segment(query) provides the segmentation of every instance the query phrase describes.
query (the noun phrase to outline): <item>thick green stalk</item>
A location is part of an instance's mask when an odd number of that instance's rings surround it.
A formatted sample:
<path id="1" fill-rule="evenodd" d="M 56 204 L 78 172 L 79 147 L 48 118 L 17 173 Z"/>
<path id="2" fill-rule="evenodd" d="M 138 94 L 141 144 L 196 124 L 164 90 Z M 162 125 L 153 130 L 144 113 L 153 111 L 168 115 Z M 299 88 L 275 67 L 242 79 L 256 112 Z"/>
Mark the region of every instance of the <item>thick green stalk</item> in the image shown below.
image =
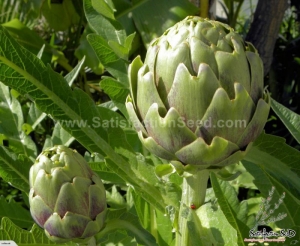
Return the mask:
<path id="1" fill-rule="evenodd" d="M 89 246 L 96 246 L 97 244 L 96 245 L 96 241 L 95 237 L 92 237 L 91 240 L 90 239 L 86 245 Z M 78 245 L 79 245 L 79 244 L 78 243 Z"/>
<path id="2" fill-rule="evenodd" d="M 201 0 L 200 3 L 200 17 L 204 18 L 208 18 L 209 16 L 209 0 Z"/>
<path id="3" fill-rule="evenodd" d="M 209 170 L 203 170 L 198 172 L 192 176 L 184 178 L 182 188 L 182 197 L 180 205 L 178 224 L 178 230 L 176 236 L 176 246 L 190 246 L 189 238 L 194 235 L 190 235 L 187 225 L 187 212 L 186 214 L 187 209 L 192 209 L 191 206 L 195 209 L 199 208 L 200 206 L 204 204 L 207 186 L 207 182 L 209 177 Z"/>

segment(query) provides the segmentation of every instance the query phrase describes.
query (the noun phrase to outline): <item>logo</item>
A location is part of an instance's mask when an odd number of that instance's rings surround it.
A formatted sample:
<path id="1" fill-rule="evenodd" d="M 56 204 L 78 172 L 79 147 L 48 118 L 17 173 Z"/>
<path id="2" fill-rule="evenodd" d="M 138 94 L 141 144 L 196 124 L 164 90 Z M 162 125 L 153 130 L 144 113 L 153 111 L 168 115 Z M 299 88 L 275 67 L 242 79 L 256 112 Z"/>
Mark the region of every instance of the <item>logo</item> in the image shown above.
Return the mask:
<path id="1" fill-rule="evenodd" d="M 267 224 L 276 222 L 284 219 L 288 215 L 285 213 L 279 213 L 275 216 L 275 212 L 280 206 L 282 204 L 285 197 L 285 192 L 281 195 L 277 202 L 273 205 L 271 203 L 275 189 L 274 185 L 268 195 L 267 199 L 262 198 L 259 211 L 258 212 L 255 219 L 255 224 L 249 232 L 249 238 L 245 238 L 243 242 L 252 242 L 250 243 L 257 242 L 262 243 L 267 242 L 265 243 L 272 242 L 285 242 L 286 238 L 293 238 L 296 234 L 295 230 L 289 229 L 282 229 L 278 231 L 267 231 L 265 227 L 261 230 L 257 231 L 258 226 L 266 226 Z M 299 244 L 297 240 L 293 240 L 293 245 Z"/>
<path id="2" fill-rule="evenodd" d="M 5 245 L 6 246 L 18 246 L 14 241 L 0 240 L 0 246 L 4 245 L 3 246 Z"/>

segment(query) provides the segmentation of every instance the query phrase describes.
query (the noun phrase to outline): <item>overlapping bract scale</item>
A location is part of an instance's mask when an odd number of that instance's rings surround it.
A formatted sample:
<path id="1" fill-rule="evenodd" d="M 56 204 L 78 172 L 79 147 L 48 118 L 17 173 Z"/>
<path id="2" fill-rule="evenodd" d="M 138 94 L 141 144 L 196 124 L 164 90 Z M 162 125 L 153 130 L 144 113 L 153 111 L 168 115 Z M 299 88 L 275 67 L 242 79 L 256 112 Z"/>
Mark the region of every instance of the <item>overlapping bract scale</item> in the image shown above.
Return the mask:
<path id="1" fill-rule="evenodd" d="M 149 46 L 144 65 L 139 57 L 135 58 L 129 68 L 129 74 L 131 93 L 126 104 L 130 118 L 139 134 L 142 143 L 153 153 L 162 158 L 172 161 L 179 161 L 185 165 L 201 165 L 205 167 L 222 167 L 237 162 L 242 159 L 252 143 L 262 131 L 267 119 L 270 107 L 269 96 L 263 89 L 263 69 L 262 62 L 256 50 L 251 44 L 244 42 L 241 36 L 234 32 L 232 28 L 222 23 L 196 17 L 188 17 L 169 29 L 160 37 L 152 42 Z"/>
<path id="2" fill-rule="evenodd" d="M 30 182 L 31 188 L 29 196 L 30 208 L 32 216 L 37 223 L 45 229 L 45 233 L 52 241 L 59 242 L 66 242 L 72 240 L 83 242 L 100 231 L 104 224 L 106 209 L 106 204 L 105 189 L 100 178 L 92 171 L 82 156 L 76 152 L 64 146 L 56 146 L 42 152 L 30 170 Z"/>

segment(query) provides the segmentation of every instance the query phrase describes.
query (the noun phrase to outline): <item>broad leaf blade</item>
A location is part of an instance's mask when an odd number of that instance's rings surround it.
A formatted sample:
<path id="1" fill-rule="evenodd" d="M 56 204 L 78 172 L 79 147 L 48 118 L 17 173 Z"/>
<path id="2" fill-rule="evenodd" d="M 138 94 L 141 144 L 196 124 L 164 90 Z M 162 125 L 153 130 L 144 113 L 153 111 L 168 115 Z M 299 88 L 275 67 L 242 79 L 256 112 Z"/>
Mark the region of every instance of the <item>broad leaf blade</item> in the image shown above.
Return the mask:
<path id="1" fill-rule="evenodd" d="M 18 159 L 16 154 L 8 150 L 6 147 L 0 146 L 0 176 L 7 182 L 18 189 L 27 193 L 29 192 L 29 182 L 28 177 L 30 168 L 32 164 L 32 163 L 29 159 L 24 156 L 20 155 Z"/>
<path id="2" fill-rule="evenodd" d="M 20 205 L 12 200 L 9 202 L 6 201 L 4 197 L 0 197 L 0 218 L 4 217 L 8 217 L 10 219 L 17 225 L 23 228 L 27 228 L 31 227 L 34 223 L 32 219 L 29 211 L 25 209 Z"/>
<path id="3" fill-rule="evenodd" d="M 288 215 L 284 219 L 275 223 L 280 227 L 286 229 L 292 229 L 296 231 L 299 236 L 300 228 L 300 177 L 299 179 L 300 170 L 299 166 L 300 152 L 284 143 L 284 139 L 272 135 L 262 134 L 255 142 L 248 154 L 243 162 L 245 167 L 255 179 L 254 178 L 254 183 L 259 189 L 263 196 L 267 198 L 273 185 L 275 190 L 272 200 L 276 204 L 281 195 L 285 192 L 285 198 L 279 208 L 275 211 L 274 215 L 278 215 L 280 213 Z M 286 242 L 294 240 L 296 238 L 287 238 Z"/>
<path id="4" fill-rule="evenodd" d="M 215 195 L 218 200 L 218 203 L 224 214 L 230 224 L 237 232 L 237 239 L 238 245 L 245 245 L 244 243 L 244 239 L 248 236 L 250 228 L 248 228 L 246 224 L 242 221 L 239 214 L 240 212 L 240 206 L 237 199 L 235 191 L 227 181 L 222 181 L 217 179 L 216 175 L 213 173 L 211 173 L 211 181 L 214 191 Z"/>
<path id="5" fill-rule="evenodd" d="M 68 243 L 58 244 L 57 244 L 50 241 L 45 234 L 44 231 L 35 224 L 34 225 L 30 231 L 25 230 L 20 228 L 13 223 L 7 218 L 3 218 L 1 221 L 0 234 L 0 240 L 12 240 L 18 245 L 67 245 L 74 246 L 79 245 L 71 242 Z"/>
<path id="6" fill-rule="evenodd" d="M 300 142 L 300 115 L 297 114 L 287 108 L 273 99 L 272 98 L 271 103 L 272 108 L 287 128 L 289 131 L 297 141 L 299 144 Z"/>
<path id="7" fill-rule="evenodd" d="M 201 220 L 201 232 L 200 230 L 201 238 L 201 244 L 199 241 L 199 246 L 202 245 L 206 246 L 207 245 L 222 246 L 224 245 L 237 246 L 237 233 L 236 231 L 227 220 L 224 214 L 220 208 L 213 208 L 209 202 L 203 205 L 196 211 L 197 215 Z"/>
<path id="8" fill-rule="evenodd" d="M 12 19 L 11 21 L 2 24 L 17 41 L 26 48 L 30 51 L 35 54 L 39 54 L 38 53 L 44 45 L 43 54 L 41 58 L 44 63 L 49 63 L 51 62 L 52 54 L 53 47 L 52 47 L 43 40 L 36 32 L 36 31 L 30 29 L 21 22 L 20 20 L 16 19 Z"/>
<path id="9" fill-rule="evenodd" d="M 299 167 L 300 152 L 286 144 L 284 139 L 276 136 L 266 134 L 262 134 L 254 143 L 252 147 L 249 152 L 245 158 L 245 160 L 256 164 L 257 165 L 261 165 L 264 170 L 270 175 L 281 183 L 298 199 L 300 199 L 300 165 Z"/>

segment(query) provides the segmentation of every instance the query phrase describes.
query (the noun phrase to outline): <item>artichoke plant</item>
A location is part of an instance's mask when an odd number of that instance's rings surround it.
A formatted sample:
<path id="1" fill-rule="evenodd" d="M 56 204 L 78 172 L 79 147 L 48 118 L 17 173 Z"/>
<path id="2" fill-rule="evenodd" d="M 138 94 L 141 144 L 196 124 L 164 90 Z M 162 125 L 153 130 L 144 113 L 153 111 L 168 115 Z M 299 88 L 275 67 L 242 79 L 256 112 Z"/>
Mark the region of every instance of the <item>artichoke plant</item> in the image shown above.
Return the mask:
<path id="1" fill-rule="evenodd" d="M 127 99 L 126 106 L 131 121 L 138 132 L 140 140 L 149 151 L 162 158 L 200 169 L 209 168 L 219 168 L 241 160 L 253 142 L 262 131 L 267 120 L 270 107 L 270 99 L 263 87 L 263 65 L 258 53 L 252 44 L 243 41 L 242 37 L 227 25 L 219 22 L 190 16 L 170 28 L 160 37 L 152 41 L 148 49 L 144 63 L 142 62 L 140 57 L 135 58 L 129 66 L 130 94 Z"/>
<path id="2" fill-rule="evenodd" d="M 106 198 L 105 189 L 100 178 L 93 172 L 86 161 L 79 153 L 64 146 L 55 146 L 44 151 L 37 157 L 36 161 L 30 170 L 30 191 L 29 198 L 31 215 L 38 225 L 44 228 L 46 234 L 52 241 L 61 242 L 73 240 L 79 242 L 83 242 L 88 240 L 102 229 L 104 224 L 106 211 Z"/>

